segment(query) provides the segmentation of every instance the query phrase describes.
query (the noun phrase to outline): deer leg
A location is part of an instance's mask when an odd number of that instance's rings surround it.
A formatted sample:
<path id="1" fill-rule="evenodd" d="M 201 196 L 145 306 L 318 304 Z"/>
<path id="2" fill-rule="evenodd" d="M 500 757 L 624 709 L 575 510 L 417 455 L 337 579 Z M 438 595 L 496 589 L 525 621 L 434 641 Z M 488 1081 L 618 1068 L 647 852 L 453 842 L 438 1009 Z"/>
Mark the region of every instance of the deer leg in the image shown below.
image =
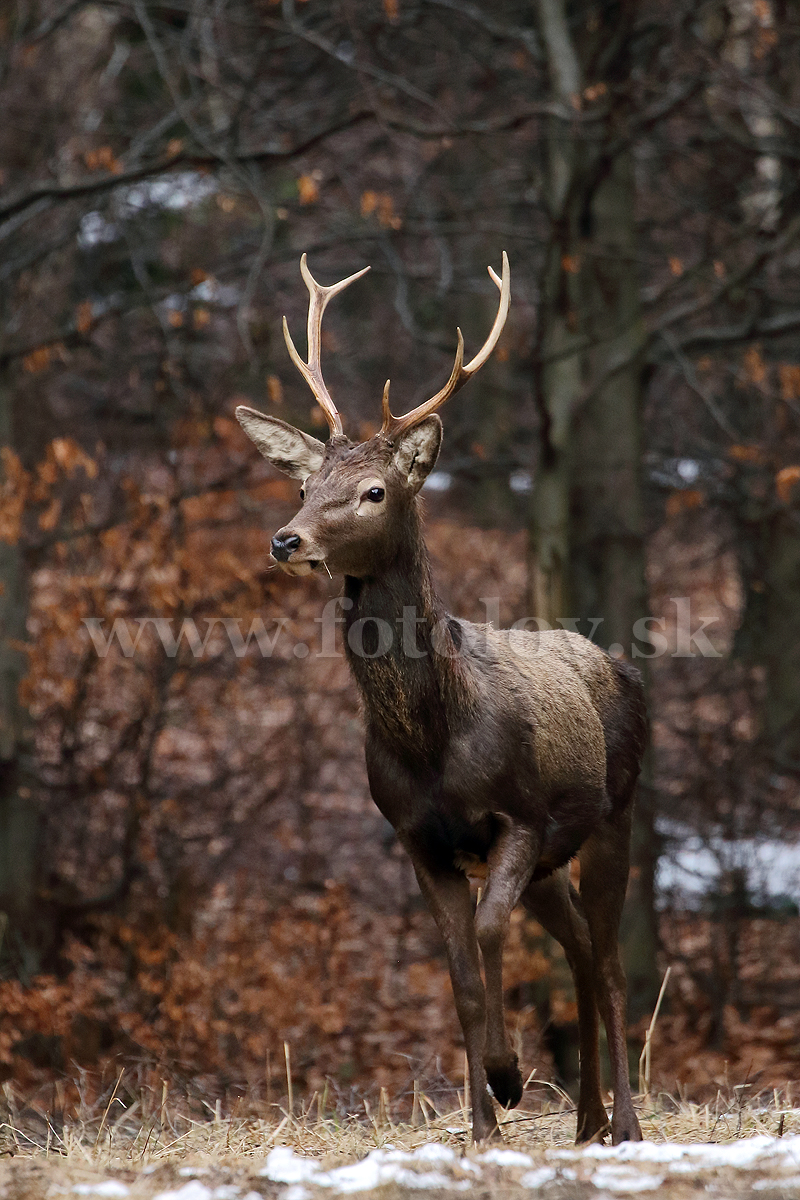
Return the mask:
<path id="1" fill-rule="evenodd" d="M 488 858 L 488 882 L 475 917 L 477 938 L 483 961 L 486 986 L 486 1047 L 484 1061 L 488 1082 L 499 1103 L 505 1108 L 517 1106 L 522 1096 L 523 1084 L 517 1056 L 510 1046 L 505 1024 L 502 973 L 502 956 L 511 914 L 528 884 L 537 861 L 541 839 L 530 830 L 514 825 L 509 825 L 501 831 L 491 848 Z"/>
<path id="2" fill-rule="evenodd" d="M 464 1038 L 471 1085 L 473 1117 L 473 1141 L 478 1142 L 499 1134 L 494 1108 L 487 1086 L 487 1079 L 483 1061 L 486 1032 L 486 1005 L 468 881 L 462 873 L 454 870 L 441 871 L 432 869 L 416 855 L 411 853 L 412 861 L 420 888 L 445 942 L 455 1003 Z"/>
<path id="3" fill-rule="evenodd" d="M 562 946 L 573 976 L 577 998 L 580 1054 L 580 1078 L 577 1114 L 576 1143 L 585 1142 L 608 1130 L 609 1124 L 601 1093 L 598 1042 L 598 1013 L 595 993 L 592 948 L 588 924 L 575 902 L 576 896 L 569 882 L 568 868 L 564 868 L 545 879 L 531 884 L 523 896 L 524 906 Z"/>
<path id="4" fill-rule="evenodd" d="M 626 981 L 619 950 L 618 933 L 627 886 L 629 869 L 631 806 L 624 811 L 613 814 L 584 844 L 579 853 L 581 872 L 580 893 L 591 936 L 595 972 L 597 1001 L 606 1029 L 614 1092 L 614 1104 L 612 1122 L 612 1140 L 614 1144 L 627 1140 L 642 1140 L 641 1130 L 634 1110 L 630 1086 L 627 1050 Z"/>

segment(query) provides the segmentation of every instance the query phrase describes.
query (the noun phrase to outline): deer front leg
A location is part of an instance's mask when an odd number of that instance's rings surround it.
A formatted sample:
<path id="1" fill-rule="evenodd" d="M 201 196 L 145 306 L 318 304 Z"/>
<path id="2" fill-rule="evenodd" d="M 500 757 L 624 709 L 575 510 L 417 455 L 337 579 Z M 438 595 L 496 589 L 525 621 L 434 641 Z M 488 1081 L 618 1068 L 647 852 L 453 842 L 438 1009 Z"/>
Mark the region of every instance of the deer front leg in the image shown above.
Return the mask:
<path id="1" fill-rule="evenodd" d="M 527 887 L 538 859 L 541 840 L 532 830 L 509 823 L 499 834 L 491 848 L 488 858 L 488 882 L 476 914 L 476 933 L 483 960 L 486 985 L 487 1029 L 484 1062 L 488 1081 L 497 1100 L 504 1108 L 515 1107 L 522 1098 L 523 1084 L 517 1056 L 510 1046 L 505 1024 L 502 971 L 502 956 L 511 914 Z"/>
<path id="2" fill-rule="evenodd" d="M 463 1032 L 471 1084 L 473 1115 L 473 1141 L 478 1142 L 499 1134 L 493 1105 L 488 1089 L 483 1059 L 486 1031 L 486 1012 L 485 993 L 480 971 L 479 956 L 468 881 L 464 875 L 454 870 L 439 870 L 428 866 L 423 858 L 408 848 L 420 888 L 445 942 L 456 1009 Z"/>

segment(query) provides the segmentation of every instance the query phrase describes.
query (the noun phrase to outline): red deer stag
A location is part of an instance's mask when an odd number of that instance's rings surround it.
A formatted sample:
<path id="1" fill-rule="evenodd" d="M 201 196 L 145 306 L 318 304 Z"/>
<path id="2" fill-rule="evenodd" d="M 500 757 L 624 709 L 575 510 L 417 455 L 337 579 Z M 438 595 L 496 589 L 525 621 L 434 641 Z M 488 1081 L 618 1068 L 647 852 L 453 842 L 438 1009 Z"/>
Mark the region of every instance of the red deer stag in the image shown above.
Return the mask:
<path id="1" fill-rule="evenodd" d="M 492 1096 L 507 1108 L 520 1102 L 524 1084 L 505 1030 L 501 956 L 512 910 L 520 901 L 563 946 L 574 977 L 578 1004 L 581 1072 L 576 1140 L 594 1139 L 609 1129 L 601 1092 L 598 1053 L 598 1009 L 606 1027 L 613 1079 L 612 1141 L 642 1138 L 630 1091 L 626 1045 L 626 983 L 619 955 L 618 930 L 628 876 L 632 801 L 645 739 L 646 721 L 641 680 L 635 668 L 612 659 L 583 636 L 563 630 L 525 633 L 472 624 L 445 613 L 432 581 L 417 495 L 438 457 L 443 429 L 436 410 L 483 365 L 498 341 L 510 303 L 510 271 L 505 253 L 501 279 L 488 268 L 500 292 L 499 312 L 484 347 L 464 366 L 461 331 L 451 378 L 437 394 L 400 418 L 392 415 L 385 386 L 382 430 L 360 445 L 348 440 L 320 369 L 321 322 L 327 302 L 365 272 L 325 288 L 313 280 L 303 255 L 300 268 L 309 292 L 308 362 L 301 360 L 283 319 L 287 349 L 326 415 L 331 435 L 327 444 L 249 407 L 236 408 L 242 427 L 266 459 L 301 483 L 299 513 L 272 538 L 272 556 L 292 576 L 322 568 L 343 574 L 348 659 L 363 699 L 370 794 L 411 858 L 417 879 L 446 945 L 455 1002 L 464 1037 L 473 1095 L 473 1135 L 476 1142 L 499 1135 Z M 477 858 L 487 864 L 488 882 L 475 913 L 464 868 Z M 580 894 L 569 884 L 568 863 L 576 854 L 580 862 Z"/>

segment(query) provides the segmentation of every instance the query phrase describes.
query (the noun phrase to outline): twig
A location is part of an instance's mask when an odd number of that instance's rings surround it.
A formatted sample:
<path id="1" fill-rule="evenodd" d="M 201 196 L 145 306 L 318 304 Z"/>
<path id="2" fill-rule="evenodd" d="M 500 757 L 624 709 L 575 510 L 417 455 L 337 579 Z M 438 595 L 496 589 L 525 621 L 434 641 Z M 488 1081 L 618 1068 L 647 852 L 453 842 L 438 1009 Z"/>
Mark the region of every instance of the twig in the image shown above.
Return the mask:
<path id="1" fill-rule="evenodd" d="M 292 1114 L 294 1110 L 293 1099 L 293 1091 L 291 1073 L 291 1066 L 290 1047 L 288 1041 L 284 1041 L 284 1050 L 286 1070 L 288 1103 L 289 1113 Z"/>
<path id="2" fill-rule="evenodd" d="M 645 1041 L 639 1062 L 639 1092 L 644 1095 L 650 1096 L 651 1048 L 652 1036 L 671 971 L 671 964 L 666 970 L 661 986 L 650 1023 L 645 1037 Z"/>
<path id="3" fill-rule="evenodd" d="M 124 1073 L 124 1066 L 120 1071 L 110 1099 L 103 1115 L 95 1142 L 96 1147 L 104 1130 L 110 1109 L 116 1097 L 118 1089 Z"/>
<path id="4" fill-rule="evenodd" d="M 686 358 L 669 329 L 661 330 L 661 336 L 669 347 L 690 388 L 701 398 L 712 417 L 725 434 L 735 442 L 739 440 L 738 435 L 711 395 L 699 384 L 693 364 Z"/>
<path id="5" fill-rule="evenodd" d="M 465 1050 L 464 1059 L 464 1086 L 463 1113 L 465 1124 L 469 1122 L 470 1096 L 470 1086 L 469 1069 L 467 1055 Z"/>
<path id="6" fill-rule="evenodd" d="M 419 1080 L 415 1078 L 413 1085 L 413 1099 L 411 1119 L 411 1126 L 417 1126 L 420 1124 L 420 1118 L 421 1114 L 420 1101 Z"/>

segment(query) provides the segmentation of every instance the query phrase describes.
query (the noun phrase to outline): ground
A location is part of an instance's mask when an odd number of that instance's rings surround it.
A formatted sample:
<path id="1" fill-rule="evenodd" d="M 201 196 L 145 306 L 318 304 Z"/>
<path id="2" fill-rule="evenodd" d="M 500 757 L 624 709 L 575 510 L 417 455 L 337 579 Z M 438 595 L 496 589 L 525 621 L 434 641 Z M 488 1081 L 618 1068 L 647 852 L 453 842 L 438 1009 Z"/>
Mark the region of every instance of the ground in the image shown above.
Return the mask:
<path id="1" fill-rule="evenodd" d="M 470 1148 L 463 1111 L 437 1114 L 423 1106 L 427 1122 L 418 1126 L 319 1117 L 311 1113 L 273 1121 L 224 1119 L 192 1124 L 176 1137 L 140 1127 L 67 1128 L 40 1147 L 25 1144 L 26 1134 L 7 1123 L 6 1160 L 0 1164 L 1 1200 L 51 1200 L 64 1196 L 119 1200 L 316 1200 L 329 1196 L 356 1194 L 385 1200 L 424 1192 L 434 1197 L 470 1196 L 507 1200 L 542 1192 L 546 1200 L 612 1199 L 642 1192 L 680 1200 L 703 1191 L 712 1196 L 800 1199 L 800 1109 L 780 1107 L 777 1094 L 771 1107 L 697 1106 L 663 1099 L 638 1103 L 646 1142 L 615 1147 L 594 1144 L 578 1151 L 571 1143 L 575 1117 L 565 1110 L 512 1113 L 503 1122 L 504 1145 Z"/>

